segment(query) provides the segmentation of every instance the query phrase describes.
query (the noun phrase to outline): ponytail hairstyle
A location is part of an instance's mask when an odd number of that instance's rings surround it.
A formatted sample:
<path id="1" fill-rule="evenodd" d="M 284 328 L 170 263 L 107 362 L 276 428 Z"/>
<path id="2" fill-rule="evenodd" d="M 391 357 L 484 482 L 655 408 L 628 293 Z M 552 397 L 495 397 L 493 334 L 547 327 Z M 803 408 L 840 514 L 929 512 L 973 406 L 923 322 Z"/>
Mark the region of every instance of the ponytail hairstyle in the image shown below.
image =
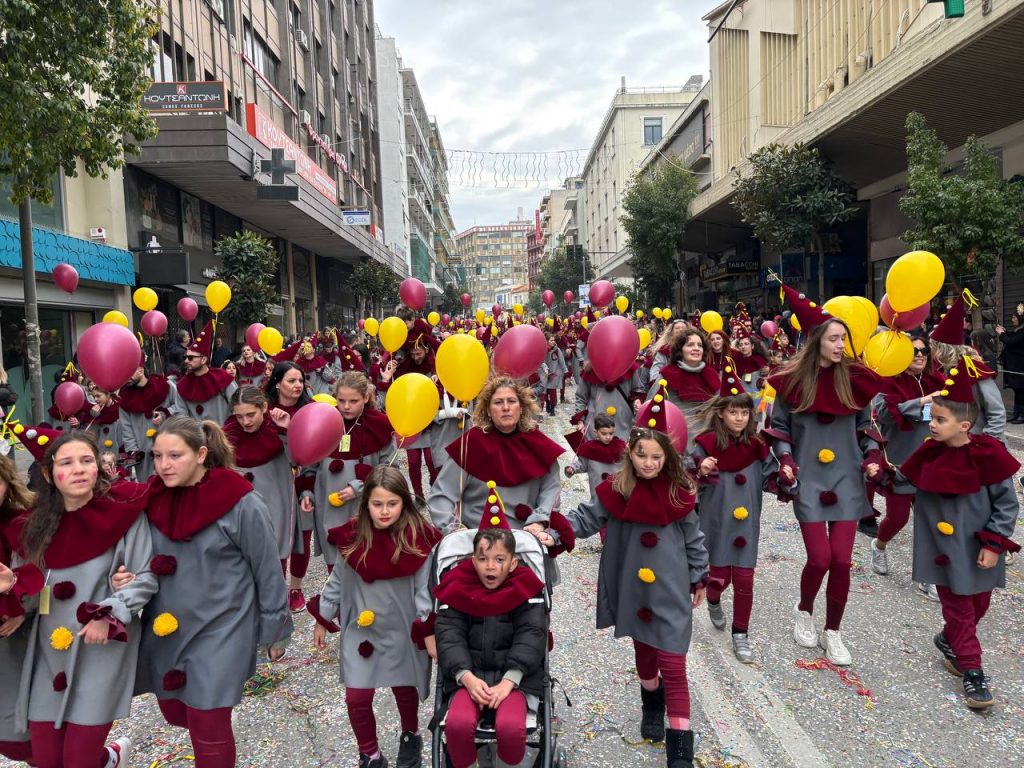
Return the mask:
<path id="1" fill-rule="evenodd" d="M 732 436 L 721 417 L 728 408 L 732 407 L 749 410 L 751 416 L 746 427 L 741 434 L 736 437 L 738 443 L 744 444 L 761 439 L 756 436 L 757 430 L 757 421 L 753 412 L 754 405 L 752 396 L 746 392 L 729 397 L 718 396 L 710 402 L 701 414 L 705 421 L 700 434 L 711 433 L 715 435 L 716 448 L 721 451 L 726 449 Z"/>
<path id="2" fill-rule="evenodd" d="M 612 478 L 612 489 L 627 499 L 635 487 L 638 479 L 633 466 L 631 456 L 639 440 L 651 440 L 657 442 L 665 454 L 665 460 L 660 474 L 668 478 L 671 484 L 670 496 L 673 503 L 681 505 L 680 490 L 691 495 L 696 493 L 696 484 L 692 477 L 684 470 L 682 460 L 668 435 L 660 431 L 644 427 L 635 427 L 631 430 L 621 469 Z"/>
<path id="3" fill-rule="evenodd" d="M 373 469 L 365 482 L 356 519 L 356 534 L 352 543 L 339 551 L 346 561 L 361 548 L 362 552 L 357 565 L 364 564 L 373 541 L 375 528 L 369 510 L 369 502 L 372 492 L 379 487 L 401 498 L 402 509 L 397 520 L 387 530 L 396 545 L 391 560 L 392 564 L 397 564 L 402 554 L 416 554 L 422 551 L 420 543 L 426 541 L 429 524 L 418 511 L 407 481 L 398 469 L 387 465 L 380 465 Z"/>
<path id="4" fill-rule="evenodd" d="M 83 443 L 90 448 L 97 466 L 97 476 L 93 490 L 94 496 L 105 495 L 110 487 L 109 480 L 100 468 L 100 452 L 94 437 L 86 431 L 74 430 L 63 434 L 51 442 L 44 454 L 41 464 L 42 482 L 34 509 L 30 513 L 21 534 L 21 547 L 27 561 L 45 569 L 44 554 L 59 527 L 61 519 L 66 510 L 63 496 L 58 490 L 53 478 L 53 469 L 57 452 L 65 445 L 78 442 Z"/>
<path id="5" fill-rule="evenodd" d="M 236 389 L 230 400 L 230 405 L 233 407 L 241 404 L 257 406 L 262 409 L 269 405 L 269 401 L 266 392 L 262 389 L 258 387 L 249 385 Z"/>
<path id="6" fill-rule="evenodd" d="M 188 416 L 176 415 L 165 420 L 158 429 L 157 436 L 164 434 L 173 435 L 182 439 L 191 450 L 197 453 L 203 446 L 208 450 L 203 465 L 206 469 L 221 468 L 236 470 L 234 454 L 234 450 L 219 424 L 211 420 L 205 420 L 200 424 Z"/>
<path id="7" fill-rule="evenodd" d="M 343 388 L 353 390 L 357 392 L 363 397 L 366 402 L 365 408 L 371 410 L 376 410 L 376 405 L 375 388 L 365 373 L 353 370 L 349 370 L 342 373 L 337 380 L 334 389 L 334 394 L 337 395 L 338 391 Z"/>

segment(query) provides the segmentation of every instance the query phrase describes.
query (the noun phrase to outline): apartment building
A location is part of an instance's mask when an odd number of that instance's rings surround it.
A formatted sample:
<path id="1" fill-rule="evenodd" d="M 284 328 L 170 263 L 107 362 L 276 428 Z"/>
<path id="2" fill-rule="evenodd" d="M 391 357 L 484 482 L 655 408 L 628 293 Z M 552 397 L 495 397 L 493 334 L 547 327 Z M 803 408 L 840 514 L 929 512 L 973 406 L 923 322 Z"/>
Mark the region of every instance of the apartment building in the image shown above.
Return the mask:
<path id="1" fill-rule="evenodd" d="M 448 283 L 456 287 L 465 284 L 465 273 L 458 258 L 455 240 L 456 231 L 451 209 L 448 173 L 448 161 L 437 118 L 431 118 L 428 137 L 433 175 L 432 202 L 434 239 L 435 271 L 442 288 Z"/>
<path id="2" fill-rule="evenodd" d="M 527 271 L 527 241 L 530 234 L 535 232 L 535 222 L 522 219 L 520 210 L 520 218 L 503 225 L 475 226 L 458 234 L 456 240 L 458 250 L 465 268 L 468 290 L 473 299 L 473 307 L 489 310 L 499 295 L 510 295 L 515 287 L 520 293 L 522 285 L 528 286 Z"/>

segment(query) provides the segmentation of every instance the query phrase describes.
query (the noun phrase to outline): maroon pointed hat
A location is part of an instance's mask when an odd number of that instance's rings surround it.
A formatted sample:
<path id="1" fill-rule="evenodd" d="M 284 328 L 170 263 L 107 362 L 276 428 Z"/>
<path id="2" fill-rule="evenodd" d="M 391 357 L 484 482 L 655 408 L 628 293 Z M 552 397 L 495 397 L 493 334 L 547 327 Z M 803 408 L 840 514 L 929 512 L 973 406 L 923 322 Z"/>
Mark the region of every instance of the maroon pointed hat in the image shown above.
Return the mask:
<path id="1" fill-rule="evenodd" d="M 496 488 L 496 484 L 493 480 L 487 482 L 488 491 L 488 495 L 485 500 L 483 512 L 479 527 L 481 530 L 487 528 L 498 528 L 507 530 L 511 529 L 506 515 L 504 505 Z"/>
<path id="2" fill-rule="evenodd" d="M 189 350 L 195 352 L 204 357 L 210 358 L 212 354 L 214 335 L 212 320 L 209 320 L 197 336 L 189 346 Z"/>
<path id="3" fill-rule="evenodd" d="M 802 293 L 798 292 L 789 286 L 782 284 L 780 288 L 780 297 L 789 302 L 803 332 L 807 335 L 815 328 L 833 319 L 829 313 Z"/>
<path id="4" fill-rule="evenodd" d="M 975 402 L 973 387 L 979 376 L 975 362 L 968 356 L 964 355 L 958 364 L 949 370 L 943 382 L 943 388 L 940 392 L 940 396 L 953 402 L 964 403 Z"/>
<path id="5" fill-rule="evenodd" d="M 270 358 L 276 362 L 293 362 L 299 353 L 304 342 L 300 340 L 293 343 L 275 355 Z"/>
<path id="6" fill-rule="evenodd" d="M 732 336 L 733 340 L 747 339 L 751 338 L 751 334 L 746 325 L 741 322 L 737 322 L 732 327 Z"/>
<path id="7" fill-rule="evenodd" d="M 735 363 L 731 357 L 727 357 L 726 359 L 721 378 L 720 396 L 724 398 L 730 398 L 744 393 L 745 390 L 739 376 L 736 371 Z"/>
<path id="8" fill-rule="evenodd" d="M 655 430 L 668 434 L 668 428 L 665 405 L 668 399 L 667 380 L 661 378 L 658 383 L 659 387 L 652 399 L 643 404 L 637 413 L 635 421 L 636 426 Z"/>
<path id="9" fill-rule="evenodd" d="M 977 304 L 977 300 L 968 290 L 964 290 L 947 309 L 930 334 L 930 340 L 936 342 L 959 346 L 964 345 L 964 324 L 967 308 L 974 308 Z"/>
<path id="10" fill-rule="evenodd" d="M 16 424 L 13 428 L 14 433 L 22 444 L 37 462 L 41 462 L 49 444 L 55 439 L 61 436 L 62 432 L 45 427 L 26 426 L 21 424 Z"/>

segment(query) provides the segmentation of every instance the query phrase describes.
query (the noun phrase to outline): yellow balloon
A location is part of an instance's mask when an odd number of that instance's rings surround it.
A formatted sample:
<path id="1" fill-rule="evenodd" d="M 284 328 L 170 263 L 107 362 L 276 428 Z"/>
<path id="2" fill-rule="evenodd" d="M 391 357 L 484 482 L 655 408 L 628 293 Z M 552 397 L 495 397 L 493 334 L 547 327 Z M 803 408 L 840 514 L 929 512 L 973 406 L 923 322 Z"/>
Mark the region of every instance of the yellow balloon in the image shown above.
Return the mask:
<path id="1" fill-rule="evenodd" d="M 580 323 L 584 329 L 587 329 L 588 325 L 588 319 L 585 315 L 580 319 Z"/>
<path id="2" fill-rule="evenodd" d="M 261 329 L 258 335 L 258 345 L 263 352 L 269 355 L 276 355 L 283 349 L 283 336 L 277 329 L 270 327 Z"/>
<path id="3" fill-rule="evenodd" d="M 822 307 L 825 311 L 844 322 L 850 330 L 850 337 L 847 344 L 847 356 L 854 357 L 862 354 L 867 343 L 877 329 L 879 318 L 877 309 L 871 301 L 863 297 L 837 296 L 826 302 Z"/>
<path id="4" fill-rule="evenodd" d="M 382 346 L 389 352 L 395 352 L 405 344 L 408 336 L 408 329 L 404 321 L 395 315 L 387 318 L 380 324 L 379 331 L 379 336 Z"/>
<path id="5" fill-rule="evenodd" d="M 147 287 L 139 287 L 133 294 L 133 301 L 136 307 L 142 311 L 147 312 L 155 309 L 158 303 L 158 297 L 155 291 Z"/>
<path id="6" fill-rule="evenodd" d="M 207 302 L 211 310 L 215 313 L 219 313 L 229 304 L 232 295 L 230 287 L 224 281 L 215 280 L 208 285 L 205 292 Z"/>
<path id="7" fill-rule="evenodd" d="M 663 315 L 662 313 L 662 309 L 658 307 L 654 307 L 652 311 L 653 316 L 657 319 L 662 319 Z"/>
<path id="8" fill-rule="evenodd" d="M 451 336 L 443 341 L 439 347 L 436 356 L 436 372 L 441 383 L 448 392 L 461 401 L 469 401 L 477 396 L 486 382 L 489 374 L 489 359 L 486 349 L 475 337 L 461 334 Z"/>
<path id="9" fill-rule="evenodd" d="M 925 251 L 912 251 L 901 256 L 892 264 L 886 277 L 886 291 L 890 305 L 895 312 L 904 312 L 915 309 L 932 300 L 941 289 L 945 281 L 945 270 L 942 262 L 935 254 Z"/>
<path id="10" fill-rule="evenodd" d="M 892 377 L 904 372 L 913 361 L 914 353 L 913 343 L 907 334 L 897 331 L 884 331 L 870 338 L 864 349 L 864 362 L 878 374 L 885 377 Z"/>
<path id="11" fill-rule="evenodd" d="M 478 309 L 475 314 L 475 318 L 477 323 L 482 324 L 487 316 L 485 312 L 481 309 Z"/>
<path id="12" fill-rule="evenodd" d="M 710 333 L 722 330 L 724 326 L 724 321 L 720 313 L 714 310 L 707 310 L 702 313 L 700 317 L 700 323 L 701 327 L 705 332 Z"/>
<path id="13" fill-rule="evenodd" d="M 595 310 L 594 313 L 595 318 L 598 319 L 602 316 L 602 312 L 599 310 Z"/>
<path id="14" fill-rule="evenodd" d="M 662 318 L 665 320 L 670 320 L 673 315 L 671 308 L 663 308 L 662 313 Z"/>
<path id="15" fill-rule="evenodd" d="M 365 318 L 364 325 L 364 330 L 371 336 L 376 336 L 378 332 L 380 325 L 379 321 L 373 317 Z"/>
<path id="16" fill-rule="evenodd" d="M 524 308 L 522 304 L 513 304 L 513 310 L 516 315 L 522 315 L 524 312 Z"/>
<path id="17" fill-rule="evenodd" d="M 554 319 L 549 317 L 545 319 L 545 323 L 549 328 L 553 328 L 554 326 Z"/>
<path id="18" fill-rule="evenodd" d="M 644 311 L 642 310 L 636 310 L 635 315 L 637 319 L 642 319 L 645 315 Z"/>
<path id="19" fill-rule="evenodd" d="M 417 373 L 407 373 L 396 379 L 388 389 L 385 401 L 385 411 L 396 434 L 404 438 L 408 438 L 421 432 L 432 423 L 437 414 L 439 403 L 439 394 L 433 381 L 425 375 Z M 392 318 L 387 318 L 381 329 L 383 339 L 385 323 Z"/>
<path id="20" fill-rule="evenodd" d="M 124 313 L 116 310 L 110 310 L 103 315 L 102 322 L 109 323 L 115 323 L 129 328 L 129 323 L 127 318 Z"/>
<path id="21" fill-rule="evenodd" d="M 790 315 L 790 323 L 793 328 L 798 331 L 802 331 L 802 328 L 795 313 Z"/>
<path id="22" fill-rule="evenodd" d="M 326 393 L 318 393 L 320 394 L 313 395 L 312 399 L 317 402 L 321 402 L 329 404 L 333 407 L 337 407 L 338 401 L 332 396 Z"/>
<path id="23" fill-rule="evenodd" d="M 441 317 L 439 313 L 435 311 L 431 311 L 427 316 L 428 323 L 432 326 L 436 326 L 440 323 Z"/>
<path id="24" fill-rule="evenodd" d="M 615 302 L 616 309 L 622 314 L 626 312 L 629 306 L 629 299 L 625 296 L 621 296 L 616 297 Z"/>
<path id="25" fill-rule="evenodd" d="M 640 350 L 644 349 L 651 343 L 652 339 L 650 331 L 646 328 L 639 328 L 638 333 L 640 340 Z"/>

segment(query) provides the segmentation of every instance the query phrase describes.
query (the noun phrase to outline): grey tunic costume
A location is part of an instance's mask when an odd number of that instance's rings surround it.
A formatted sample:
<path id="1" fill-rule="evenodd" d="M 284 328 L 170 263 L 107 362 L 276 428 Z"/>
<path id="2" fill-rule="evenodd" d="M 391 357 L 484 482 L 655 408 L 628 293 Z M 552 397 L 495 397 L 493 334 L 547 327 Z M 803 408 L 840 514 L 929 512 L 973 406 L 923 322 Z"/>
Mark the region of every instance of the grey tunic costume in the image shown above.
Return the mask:
<path id="1" fill-rule="evenodd" d="M 929 436 L 929 421 L 923 420 L 923 408 L 919 400 L 926 395 L 922 390 L 921 396 L 896 404 L 896 408 L 902 417 L 912 424 L 912 430 L 901 430 L 886 404 L 886 396 L 883 392 L 877 396 L 871 405 L 883 437 L 887 439 L 886 448 L 886 458 L 891 465 L 898 466 L 912 454 Z M 896 472 L 893 481 L 893 493 L 907 495 L 915 494 L 915 488 Z"/>
<path id="2" fill-rule="evenodd" d="M 18 728 L 15 723 L 16 708 L 21 676 L 25 661 L 31 624 L 26 617 L 26 622 L 11 636 L 0 639 L 0 741 L 14 742 L 29 740 L 29 735 L 26 730 Z"/>
<path id="3" fill-rule="evenodd" d="M 26 728 L 28 721 L 53 722 L 57 728 L 66 723 L 81 725 L 103 725 L 129 716 L 134 682 L 143 630 L 139 622 L 132 621 L 157 591 L 157 579 L 149 570 L 152 548 L 149 526 L 142 513 L 124 535 L 111 549 L 87 561 L 68 568 L 49 569 L 46 583 L 51 587 L 62 582 L 74 583 L 74 593 L 70 598 L 61 600 L 51 596 L 48 615 L 40 615 L 37 602 L 29 609 L 36 612 L 25 619 L 31 621 L 26 658 L 21 676 L 16 722 L 18 728 Z M 126 627 L 128 640 L 89 645 L 76 635 L 83 626 L 77 622 L 77 608 L 83 601 L 111 607 L 111 615 Z M 76 638 L 68 650 L 58 651 L 51 646 L 51 635 L 59 626 L 69 629 Z M 110 579 L 122 564 L 136 576 L 132 582 L 115 593 Z M 54 690 L 54 679 L 60 673 L 66 674 L 67 688 L 59 692 Z"/>
<path id="4" fill-rule="evenodd" d="M 104 425 L 94 421 L 87 422 L 82 425 L 86 431 L 92 434 L 95 438 L 101 453 L 112 452 L 116 455 L 122 451 L 123 447 L 122 431 L 120 427 L 120 415 L 118 419 Z"/>
<path id="5" fill-rule="evenodd" d="M 232 413 L 230 402 L 232 396 L 238 388 L 238 384 L 232 381 L 220 392 L 213 397 L 203 402 L 192 402 L 179 395 L 185 414 L 198 421 L 211 420 L 221 425 Z"/>
<path id="6" fill-rule="evenodd" d="M 470 402 L 464 409 L 447 391 L 443 392 L 438 414 L 435 418 L 435 423 L 430 430 L 430 446 L 432 460 L 435 468 L 439 469 L 452 460 L 446 450 L 447 446 L 457 440 L 468 430 L 472 428 L 472 422 L 470 416 L 473 406 Z"/>
<path id="7" fill-rule="evenodd" d="M 974 397 L 980 408 L 980 414 L 970 430 L 971 434 L 985 434 L 993 437 L 1005 443 L 1006 410 L 1002 395 L 995 378 L 989 378 L 976 382 L 973 387 Z"/>
<path id="8" fill-rule="evenodd" d="M 365 582 L 347 563 L 334 569 L 320 596 L 320 614 L 324 618 L 338 623 L 342 631 L 339 645 L 340 681 L 348 687 L 366 689 L 405 686 L 416 686 L 421 700 L 426 699 L 430 691 L 430 660 L 425 651 L 419 650 L 409 637 L 414 620 L 426 621 L 433 607 L 429 586 L 432 560 L 428 555 L 414 576 Z M 357 621 L 360 611 L 373 610 L 375 621 L 368 627 L 359 627 Z M 357 649 L 365 640 L 373 644 L 373 653 L 365 659 Z"/>
<path id="9" fill-rule="evenodd" d="M 634 425 L 633 396 L 641 400 L 640 375 L 639 370 L 633 372 L 631 378 L 622 382 L 616 387 L 590 383 L 581 376 L 576 388 L 575 411 L 586 411 L 588 428 L 585 438 L 592 439 L 596 437 L 596 431 L 593 426 L 593 418 L 599 413 L 607 413 L 607 407 L 614 407 L 615 435 L 624 440 L 628 440 L 629 434 Z"/>
<path id="10" fill-rule="evenodd" d="M 481 520 L 486 499 L 489 493 L 486 483 L 466 471 L 452 459 L 443 466 L 432 489 L 428 504 L 431 519 L 434 525 L 445 533 L 455 530 L 459 524 L 467 528 L 478 528 Z M 560 497 L 559 467 L 556 460 L 545 475 L 514 486 L 497 485 L 496 489 L 504 505 L 510 527 L 518 529 L 535 522 L 547 523 L 552 510 L 558 508 Z M 526 520 L 520 520 L 514 513 L 515 508 L 522 504 L 528 506 L 533 510 Z M 456 517 L 461 506 L 461 518 Z"/>
<path id="11" fill-rule="evenodd" d="M 301 530 L 290 462 L 287 451 L 283 451 L 266 464 L 245 468 L 240 468 L 266 506 L 273 531 L 279 558 L 284 559 L 290 556 L 297 540 L 301 542 Z"/>
<path id="12" fill-rule="evenodd" d="M 703 582 L 708 572 L 708 556 L 695 511 L 665 526 L 627 522 L 612 517 L 595 494 L 595 498 L 566 515 L 578 537 L 585 538 L 593 535 L 607 524 L 607 534 L 600 559 L 597 601 L 597 625 L 599 629 L 614 626 L 614 637 L 629 637 L 666 652 L 683 654 L 688 653 L 692 631 L 692 609 L 691 586 Z M 653 583 L 645 583 L 637 575 L 642 568 L 650 568 L 656 577 Z M 640 538 L 645 532 L 657 535 L 657 543 L 652 547 L 643 546 Z M 644 621 L 638 614 L 638 609 L 651 608 L 651 621 Z"/>
<path id="13" fill-rule="evenodd" d="M 547 375 L 544 383 L 547 389 L 560 389 L 564 377 L 568 372 L 568 367 L 561 349 L 556 346 L 547 350 L 545 360 L 547 368 Z"/>
<path id="14" fill-rule="evenodd" d="M 159 699 L 178 699 L 197 710 L 232 707 L 240 703 L 244 681 L 255 672 L 257 647 L 280 645 L 290 637 L 293 627 L 285 587 L 267 508 L 257 494 L 250 492 L 217 520 L 186 539 L 173 541 L 152 525 L 153 552 L 174 557 L 177 561 L 175 573 L 160 577 L 160 591 L 150 603 L 143 618 L 145 627 L 135 693 L 153 692 Z M 158 637 L 152 632 L 153 619 L 166 611 L 178 619 L 179 629 L 166 637 Z M 171 692 L 164 689 L 164 675 L 173 670 L 185 672 L 185 686 Z"/>
<path id="15" fill-rule="evenodd" d="M 120 434 L 126 453 L 141 453 L 142 457 L 135 467 L 135 475 L 138 482 L 145 482 L 154 472 L 152 453 L 152 446 L 155 435 L 149 436 L 148 431 L 155 428 L 152 419 L 152 414 L 127 412 L 122 406 L 119 412 Z M 173 416 L 185 412 L 185 406 L 178 394 L 174 382 L 169 382 L 169 391 L 161 405 Z"/>

